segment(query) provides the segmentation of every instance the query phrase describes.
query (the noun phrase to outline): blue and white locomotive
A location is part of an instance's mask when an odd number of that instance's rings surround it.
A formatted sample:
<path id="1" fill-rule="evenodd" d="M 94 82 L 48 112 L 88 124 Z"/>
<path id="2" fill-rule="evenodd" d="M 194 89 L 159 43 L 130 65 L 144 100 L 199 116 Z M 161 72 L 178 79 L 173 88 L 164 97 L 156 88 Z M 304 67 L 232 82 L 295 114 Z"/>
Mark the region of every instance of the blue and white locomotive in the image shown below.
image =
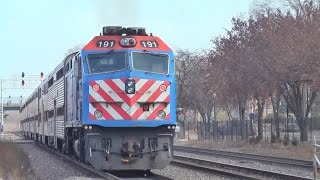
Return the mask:
<path id="1" fill-rule="evenodd" d="M 81 160 L 89 163 L 97 169 L 106 170 L 140 170 L 164 168 L 171 161 L 173 153 L 173 140 L 176 123 L 176 112 L 174 58 L 172 50 L 158 37 L 147 34 L 144 28 L 125 28 L 118 26 L 103 27 L 103 33 L 99 36 L 94 37 L 80 52 L 73 53 L 67 56 L 34 92 L 22 106 L 20 110 L 21 114 L 21 130 L 25 135 L 38 141 L 58 149 L 68 154 L 74 154 Z"/>

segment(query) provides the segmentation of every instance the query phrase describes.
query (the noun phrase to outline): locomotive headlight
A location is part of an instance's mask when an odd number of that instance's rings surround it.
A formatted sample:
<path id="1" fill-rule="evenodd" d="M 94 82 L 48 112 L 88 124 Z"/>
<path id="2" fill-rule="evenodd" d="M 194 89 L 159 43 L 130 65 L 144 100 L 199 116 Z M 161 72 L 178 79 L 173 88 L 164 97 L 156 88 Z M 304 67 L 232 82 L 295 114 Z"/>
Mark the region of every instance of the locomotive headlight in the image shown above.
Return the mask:
<path id="1" fill-rule="evenodd" d="M 133 79 L 127 79 L 125 83 L 125 92 L 128 94 L 135 94 L 135 80 Z"/>
<path id="2" fill-rule="evenodd" d="M 102 112 L 98 110 L 94 112 L 95 119 L 96 118 L 98 119 L 102 117 Z"/>
<path id="3" fill-rule="evenodd" d="M 128 87 L 133 87 L 134 83 L 133 81 L 128 81 L 127 83 Z"/>
<path id="4" fill-rule="evenodd" d="M 133 87 L 129 87 L 127 90 L 128 94 L 133 94 L 134 90 Z"/>
<path id="5" fill-rule="evenodd" d="M 158 116 L 160 119 L 164 119 L 166 116 L 166 115 L 165 111 L 161 110 L 158 112 Z"/>

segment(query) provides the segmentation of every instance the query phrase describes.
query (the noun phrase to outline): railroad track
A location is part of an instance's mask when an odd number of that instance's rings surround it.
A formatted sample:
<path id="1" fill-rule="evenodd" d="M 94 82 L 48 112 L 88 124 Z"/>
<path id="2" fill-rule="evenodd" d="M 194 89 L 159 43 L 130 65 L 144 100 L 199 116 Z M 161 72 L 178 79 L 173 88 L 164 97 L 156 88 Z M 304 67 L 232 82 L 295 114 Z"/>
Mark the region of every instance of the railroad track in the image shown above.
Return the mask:
<path id="1" fill-rule="evenodd" d="M 79 160 L 63 154 L 43 144 L 34 142 L 35 141 L 27 140 L 26 139 L 25 143 L 33 143 L 38 147 L 43 149 L 57 156 L 58 156 L 66 161 L 74 164 L 90 172 L 95 174 L 104 179 L 111 180 L 132 179 L 143 179 L 148 180 L 146 179 L 163 180 L 172 180 L 172 179 L 152 172 L 147 174 L 143 174 L 143 171 L 133 171 L 129 172 L 123 171 L 124 172 L 119 171 L 115 171 L 111 172 L 97 170 L 92 167 L 92 166 L 79 161 Z M 19 132 L 15 132 L 11 134 L 21 137 L 25 139 Z M 13 138 L 8 139 L 8 137 L 6 142 L 10 142 L 15 143 L 15 141 L 11 139 Z M 125 174 L 124 176 L 121 174 Z M 17 142 L 20 143 L 20 141 Z"/>
<path id="2" fill-rule="evenodd" d="M 299 160 L 293 159 L 284 158 L 268 156 L 253 154 L 242 153 L 236 152 L 226 151 L 216 150 L 197 148 L 181 146 L 174 146 L 174 151 L 177 152 L 193 153 L 197 154 L 208 155 L 212 156 L 223 157 L 241 160 L 247 160 L 251 161 L 262 162 L 272 164 L 278 164 L 288 166 L 293 166 L 301 168 L 313 168 L 312 161 Z"/>
<path id="3" fill-rule="evenodd" d="M 19 144 L 24 144 L 33 143 L 33 141 L 31 140 L 26 139 L 20 135 L 16 135 L 16 133 L 0 133 L 0 140 L 1 142 L 5 142 Z"/>
<path id="4" fill-rule="evenodd" d="M 235 165 L 205 160 L 203 159 L 193 158 L 182 156 L 174 155 L 174 158 L 171 164 L 184 167 L 205 171 L 205 172 L 216 173 L 232 177 L 232 178 L 243 179 L 253 180 L 270 179 L 283 179 L 306 180 L 310 180 L 311 178 L 302 177 L 293 175 L 264 170 Z"/>
<path id="5" fill-rule="evenodd" d="M 125 171 L 121 172 L 122 171 L 116 171 L 110 172 L 97 170 L 92 167 L 92 166 L 79 161 L 79 160 L 72 158 L 66 155 L 61 154 L 61 153 L 54 150 L 42 144 L 36 143 L 39 146 L 53 153 L 58 156 L 63 158 L 68 161 L 77 165 L 107 180 L 112 180 L 131 179 L 140 179 L 138 178 L 145 179 L 151 179 L 158 180 L 162 179 L 167 180 L 172 180 L 172 179 L 158 174 L 152 173 L 152 172 L 148 174 L 143 174 L 143 171 L 133 171 L 129 172 Z"/>

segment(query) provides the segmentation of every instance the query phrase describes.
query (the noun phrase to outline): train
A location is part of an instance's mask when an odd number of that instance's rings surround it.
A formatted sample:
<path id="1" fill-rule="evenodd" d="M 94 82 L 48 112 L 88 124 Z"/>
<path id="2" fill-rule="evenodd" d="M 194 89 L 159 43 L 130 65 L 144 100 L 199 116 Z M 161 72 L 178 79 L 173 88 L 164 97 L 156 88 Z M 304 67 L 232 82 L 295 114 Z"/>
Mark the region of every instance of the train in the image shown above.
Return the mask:
<path id="1" fill-rule="evenodd" d="M 160 38 L 151 33 L 147 34 L 145 28 L 139 27 L 104 26 L 101 33 L 88 42 L 80 51 L 69 54 L 40 84 L 20 107 L 20 130 L 25 136 L 55 149 L 63 153 L 77 158 L 82 162 L 87 163 L 100 170 L 141 170 L 162 169 L 171 162 L 173 155 L 173 142 L 176 125 L 176 96 L 174 54 L 171 48 Z"/>

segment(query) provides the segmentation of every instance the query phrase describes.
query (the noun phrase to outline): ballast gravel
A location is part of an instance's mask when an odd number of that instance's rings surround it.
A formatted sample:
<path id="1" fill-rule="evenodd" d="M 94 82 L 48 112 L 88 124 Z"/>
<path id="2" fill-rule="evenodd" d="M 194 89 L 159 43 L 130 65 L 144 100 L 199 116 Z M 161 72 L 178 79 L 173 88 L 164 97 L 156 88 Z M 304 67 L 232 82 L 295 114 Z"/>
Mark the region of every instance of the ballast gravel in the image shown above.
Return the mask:
<path id="1" fill-rule="evenodd" d="M 18 144 L 17 146 L 20 148 L 28 155 L 31 167 L 37 179 L 42 180 L 98 180 L 103 180 L 96 175 L 70 162 L 66 162 L 60 157 L 36 146 L 35 144 Z"/>

